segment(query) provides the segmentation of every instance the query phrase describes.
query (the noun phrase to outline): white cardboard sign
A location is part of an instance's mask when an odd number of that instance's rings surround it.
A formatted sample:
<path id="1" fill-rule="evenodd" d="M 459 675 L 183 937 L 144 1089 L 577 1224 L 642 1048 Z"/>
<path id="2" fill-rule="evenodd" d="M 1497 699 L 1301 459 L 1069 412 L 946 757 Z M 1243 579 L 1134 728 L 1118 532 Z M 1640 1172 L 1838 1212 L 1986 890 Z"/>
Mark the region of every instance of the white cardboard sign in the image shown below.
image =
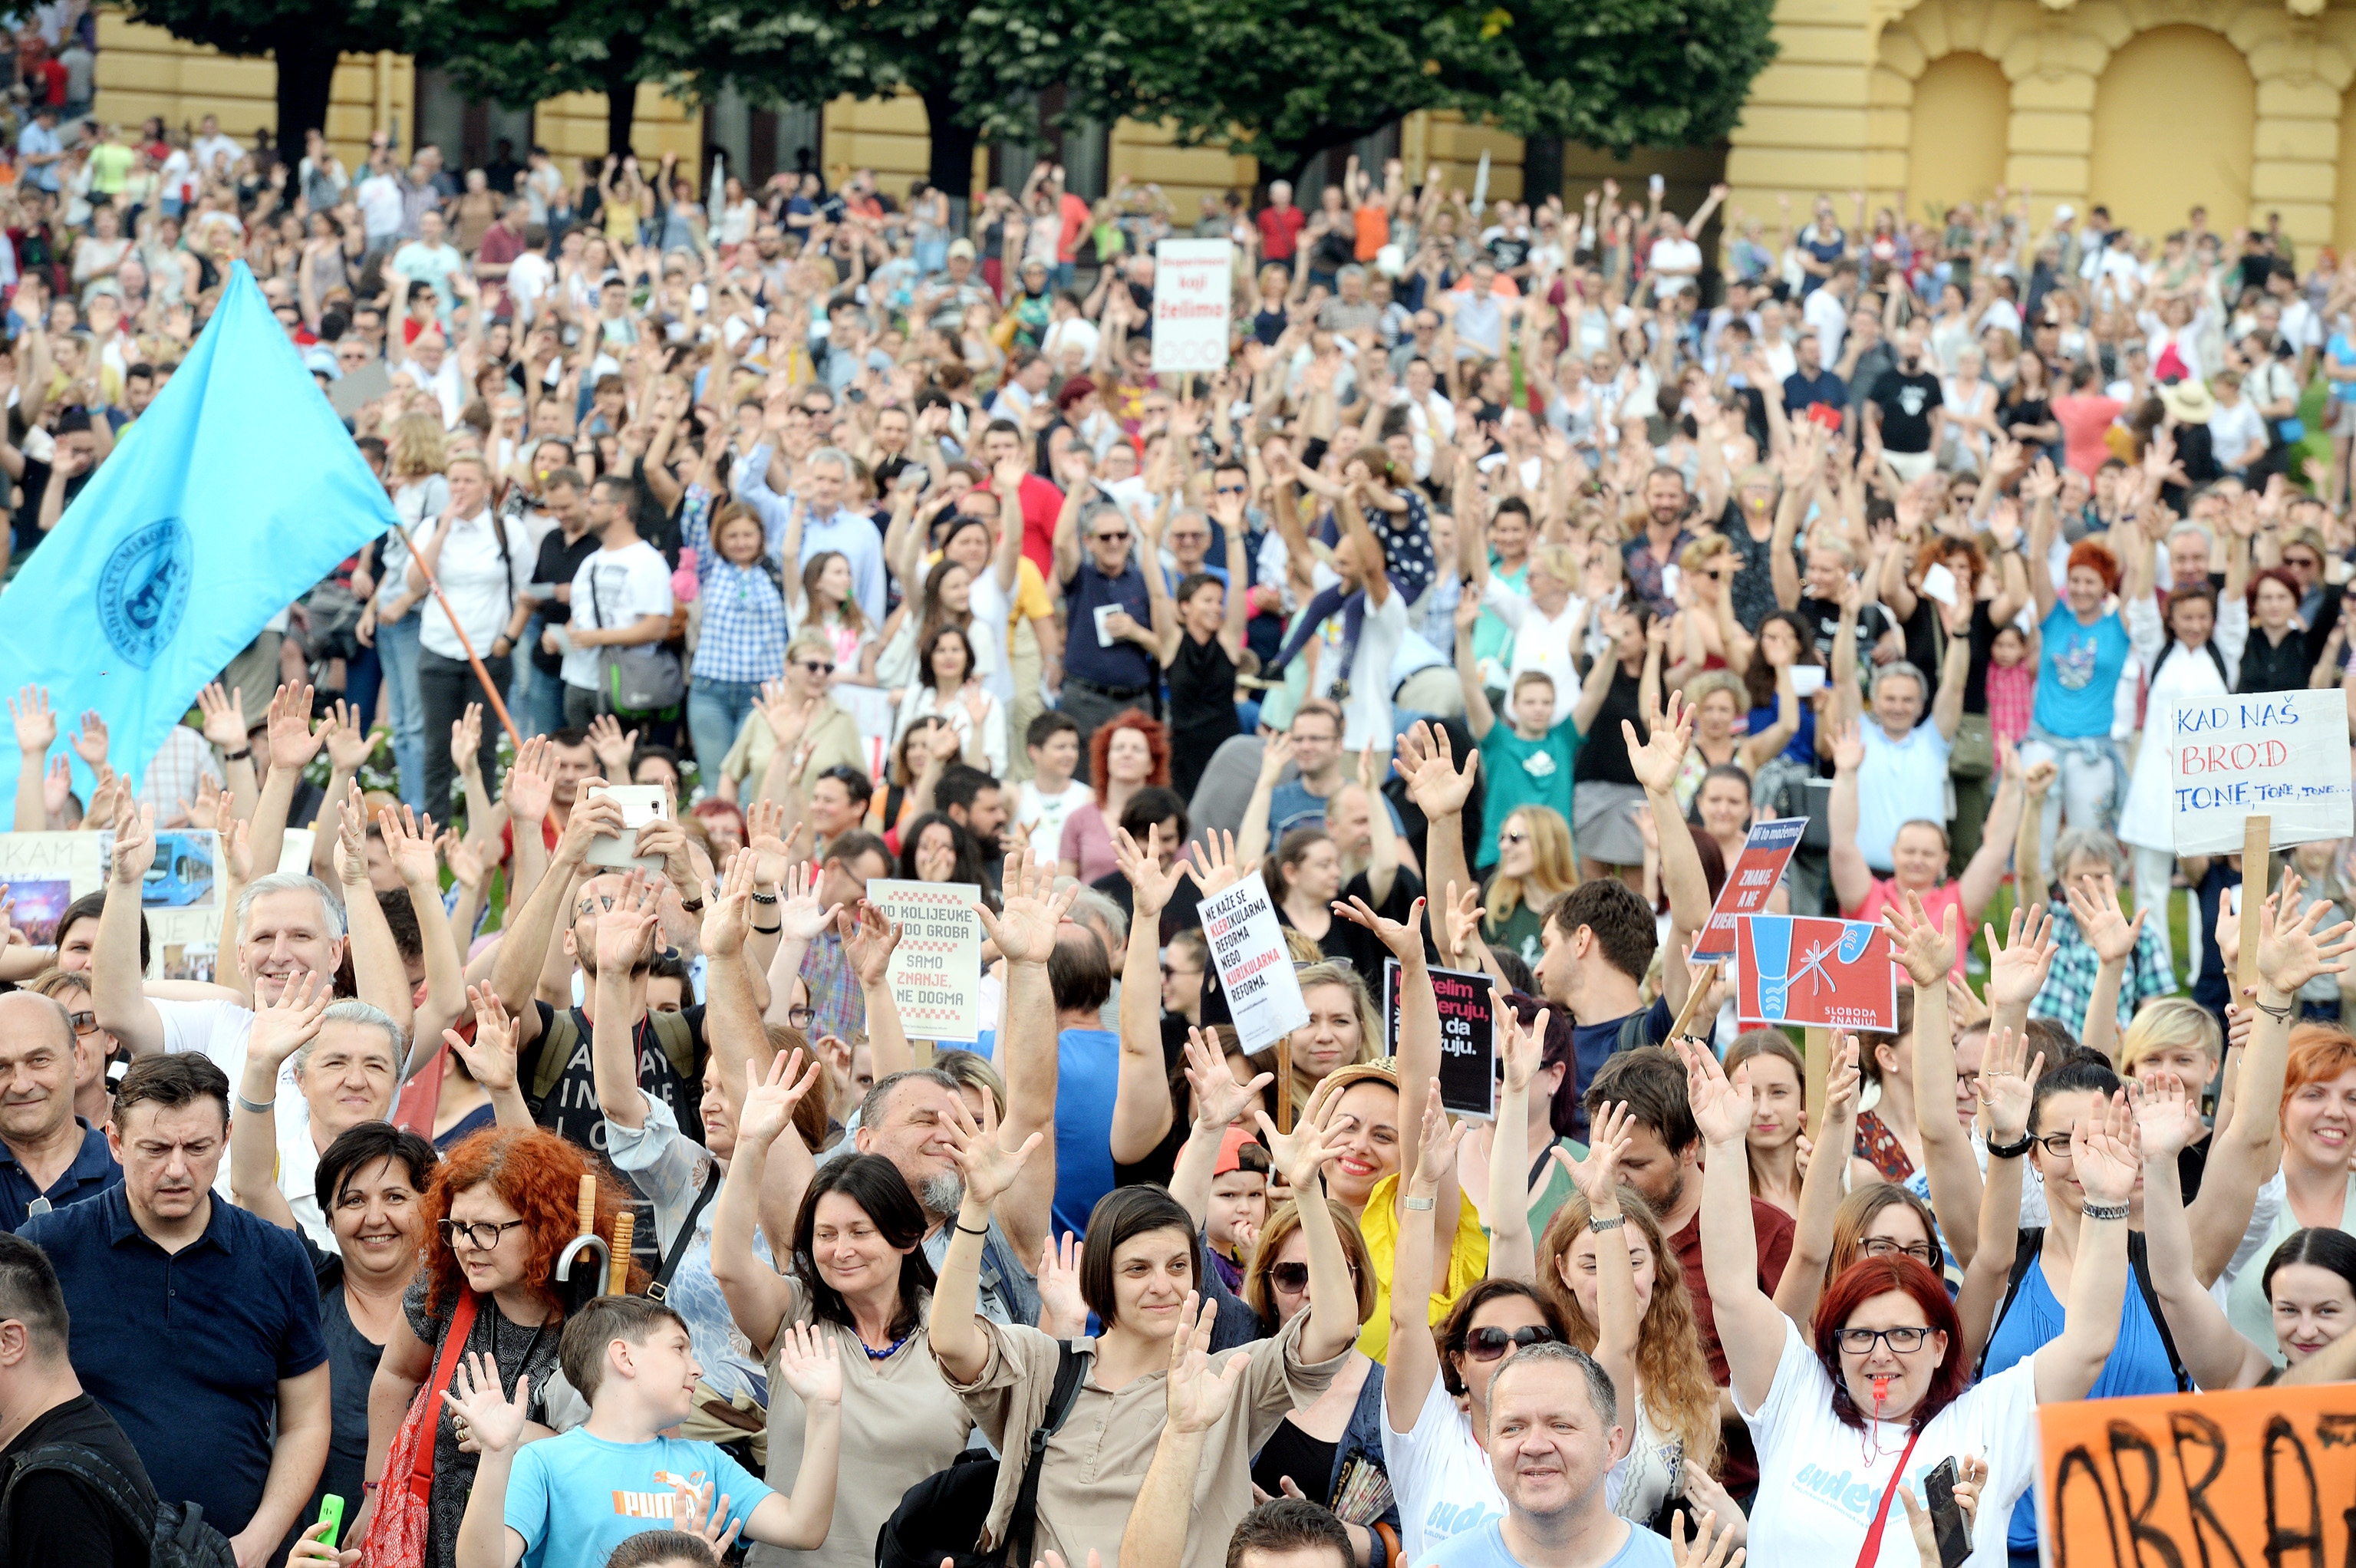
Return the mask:
<path id="1" fill-rule="evenodd" d="M 1162 240 L 1156 248 L 1152 315 L 1151 368 L 1156 372 L 1214 372 L 1228 365 L 1230 316 L 1233 295 L 1233 241 L 1222 240 Z"/>
<path id="2" fill-rule="evenodd" d="M 2337 688 L 2181 699 L 2147 716 L 2146 742 L 2168 746 L 2176 852 L 2183 856 L 2240 851 L 2245 822 L 2254 814 L 2271 817 L 2271 848 L 2351 837 L 2356 830 L 2356 788 L 2351 788 L 2349 730 L 2345 695 Z"/>
<path id="3" fill-rule="evenodd" d="M 876 880 L 867 884 L 867 898 L 887 920 L 900 926 L 902 933 L 886 972 L 905 1034 L 911 1039 L 970 1044 L 978 1042 L 981 1021 L 980 923 L 972 907 L 981 895 L 977 885 Z"/>
<path id="4" fill-rule="evenodd" d="M 1223 990 L 1226 992 L 1242 1049 L 1247 1054 L 1269 1048 L 1310 1020 L 1286 942 L 1260 874 L 1257 872 L 1199 905 L 1198 914 Z"/>

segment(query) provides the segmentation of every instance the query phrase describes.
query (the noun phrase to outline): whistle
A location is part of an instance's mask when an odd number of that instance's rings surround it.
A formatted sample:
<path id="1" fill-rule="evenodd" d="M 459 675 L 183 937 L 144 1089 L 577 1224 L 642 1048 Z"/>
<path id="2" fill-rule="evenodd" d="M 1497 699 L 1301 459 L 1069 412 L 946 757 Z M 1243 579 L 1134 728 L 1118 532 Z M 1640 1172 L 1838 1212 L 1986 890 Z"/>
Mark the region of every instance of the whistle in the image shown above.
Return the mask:
<path id="1" fill-rule="evenodd" d="M 1871 1379 L 1873 1396 L 1877 1405 L 1886 1402 L 1888 1389 L 1892 1378 L 1888 1375 L 1877 1375 Z"/>

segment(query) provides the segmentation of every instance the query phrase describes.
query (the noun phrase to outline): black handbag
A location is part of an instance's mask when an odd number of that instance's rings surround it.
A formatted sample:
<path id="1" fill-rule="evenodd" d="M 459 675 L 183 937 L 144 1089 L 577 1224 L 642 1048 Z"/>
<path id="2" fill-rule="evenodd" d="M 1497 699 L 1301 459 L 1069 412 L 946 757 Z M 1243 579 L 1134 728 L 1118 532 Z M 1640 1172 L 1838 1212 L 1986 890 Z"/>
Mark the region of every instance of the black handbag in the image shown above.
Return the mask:
<path id="1" fill-rule="evenodd" d="M 876 1568 L 941 1568 L 945 1561 L 958 1568 L 1000 1568 L 1030 1561 L 1041 1468 L 1046 1445 L 1069 1415 L 1093 1352 L 1085 1355 L 1067 1341 L 1059 1343 L 1056 1373 L 1043 1422 L 1030 1435 L 1021 1484 L 1004 1538 L 994 1551 L 979 1547 L 1003 1462 L 974 1450 L 961 1455 L 952 1465 L 911 1487 L 878 1532 Z"/>

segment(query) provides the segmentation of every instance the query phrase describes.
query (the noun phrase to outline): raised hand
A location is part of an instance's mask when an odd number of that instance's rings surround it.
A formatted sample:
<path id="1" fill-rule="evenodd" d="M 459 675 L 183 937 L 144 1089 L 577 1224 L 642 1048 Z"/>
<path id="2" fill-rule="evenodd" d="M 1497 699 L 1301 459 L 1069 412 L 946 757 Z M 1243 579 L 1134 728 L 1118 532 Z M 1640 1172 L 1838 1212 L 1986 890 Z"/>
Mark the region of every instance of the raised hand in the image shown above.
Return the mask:
<path id="1" fill-rule="evenodd" d="M 2315 926 L 2329 904 L 2321 901 L 2308 903 L 2296 919 L 2285 918 L 2281 910 L 2297 899 L 2298 889 L 2292 873 L 2286 871 L 2283 893 L 2261 905 L 2259 939 L 2256 956 L 2259 975 L 2265 985 L 2285 997 L 2295 995 L 2307 982 L 2319 976 L 2343 974 L 2348 965 L 2339 961 L 2356 947 L 2356 927 L 2344 921 L 2322 932 Z"/>
<path id="2" fill-rule="evenodd" d="M 389 855 L 406 887 L 439 892 L 434 827 L 429 816 L 422 825 L 405 805 L 397 809 L 389 806 L 380 810 L 379 827 Z"/>
<path id="3" fill-rule="evenodd" d="M 1712 1145 L 1731 1143 L 1746 1138 L 1753 1117 L 1754 1101 L 1746 1065 L 1739 1066 L 1730 1081 L 1714 1054 L 1696 1046 L 1690 1040 L 1679 1038 L 1671 1041 L 1687 1067 L 1689 1104 L 1701 1135 Z"/>
<path id="4" fill-rule="evenodd" d="M 635 753 L 639 735 L 637 731 L 624 731 L 614 715 L 603 714 L 594 719 L 588 730 L 588 738 L 593 751 L 605 776 L 610 779 L 629 779 L 631 760 Z"/>
<path id="5" fill-rule="evenodd" d="M 271 767 L 298 772 L 310 764 L 327 738 L 324 730 L 316 732 L 311 725 L 315 691 L 308 684 L 299 688 L 281 685 L 274 693 L 267 715 L 267 728 Z"/>
<path id="6" fill-rule="evenodd" d="M 727 1493 L 713 1497 L 715 1483 L 709 1480 L 697 1487 L 674 1477 L 674 1529 L 697 1537 L 711 1552 L 713 1563 L 725 1563 L 727 1552 L 736 1538 L 741 1521 L 730 1519 L 732 1498 Z"/>
<path id="7" fill-rule="evenodd" d="M 70 740 L 71 749 L 91 768 L 96 769 L 105 763 L 108 757 L 109 733 L 105 720 L 94 710 L 88 710 L 81 716 L 80 731 Z"/>
<path id="8" fill-rule="evenodd" d="M 327 752 L 332 772 L 348 775 L 356 773 L 373 754 L 377 741 L 375 732 L 359 722 L 359 710 L 348 702 L 339 700 L 322 722 L 319 732 Z M 545 750 L 543 740 L 537 741 Z"/>
<path id="9" fill-rule="evenodd" d="M 1001 880 L 1002 912 L 993 913 L 983 902 L 973 905 L 987 934 L 1012 963 L 1044 963 L 1053 951 L 1056 928 L 1076 897 L 1077 884 L 1055 891 L 1052 871 L 1035 859 L 1026 842 L 1006 857 Z"/>
<path id="10" fill-rule="evenodd" d="M 2028 1036 L 2001 1026 L 1989 1034 L 1979 1081 L 1979 1097 L 1989 1116 L 1989 1143 L 1997 1145 L 2015 1144 L 2026 1134 L 2032 1108 L 2034 1087 L 2046 1061 L 2041 1051 L 2029 1055 Z"/>
<path id="11" fill-rule="evenodd" d="M 1909 891 L 1905 912 L 1892 905 L 1884 911 L 1884 922 L 1899 957 L 1916 987 L 1929 988 L 1943 986 L 1953 972 L 1956 953 L 1957 907 L 1950 905 L 1942 925 L 1933 925 L 1919 892 Z"/>
<path id="12" fill-rule="evenodd" d="M 1625 1104 L 1612 1104 L 1600 1108 L 1600 1113 L 1592 1125 L 1588 1157 L 1575 1160 L 1558 1143 L 1548 1148 L 1550 1156 L 1589 1200 L 1592 1211 L 1607 1214 L 1617 1211 L 1618 1163 L 1632 1147 L 1634 1117 Z"/>
<path id="13" fill-rule="evenodd" d="M 840 1403 L 843 1388 L 841 1360 L 833 1339 L 809 1322 L 795 1322 L 781 1332 L 776 1343 L 781 1378 L 805 1405 Z"/>
<path id="14" fill-rule="evenodd" d="M 778 882 L 778 901 L 774 912 L 782 940 L 809 942 L 820 935 L 842 912 L 842 905 L 821 906 L 817 893 L 821 876 L 811 861 L 790 863 Z M 764 859 L 755 861 L 753 877 L 755 881 L 767 862 Z M 757 854 L 758 850 L 748 849 L 745 853 Z M 861 961 L 854 955 L 854 965 Z"/>
<path id="15" fill-rule="evenodd" d="M 471 891 L 480 890 L 487 873 L 487 869 L 481 856 L 456 831 L 444 831 L 436 841 L 436 847 L 457 885 Z"/>
<path id="16" fill-rule="evenodd" d="M 2136 1119 L 2129 1107 L 2124 1087 L 2104 1102 L 2099 1101 L 2094 1113 L 2078 1120 L 2071 1129 L 2072 1168 L 2087 1203 L 2123 1204 L 2128 1200 L 2140 1175 L 2144 1157 Z"/>
<path id="17" fill-rule="evenodd" d="M 1119 869 L 1130 882 L 1135 919 L 1149 920 L 1158 917 L 1174 893 L 1178 882 L 1193 874 L 1193 868 L 1183 857 L 1175 859 L 1166 870 L 1153 855 L 1139 846 L 1126 829 L 1116 826 L 1113 831 L 1113 847 Z"/>
<path id="18" fill-rule="evenodd" d="M 1320 1170 L 1333 1153 L 1326 1136 L 1337 1099 L 1331 1097 L 1312 1104 L 1290 1135 L 1279 1132 L 1273 1120 L 1263 1111 L 1255 1111 L 1255 1117 L 1261 1130 L 1258 1141 L 1269 1149 L 1271 1168 L 1284 1175 L 1296 1198 L 1315 1192 Z"/>
<path id="19" fill-rule="evenodd" d="M 1550 1010 L 1541 1009 L 1526 1029 L 1521 1024 L 1517 1013 L 1506 1003 L 1503 990 L 1492 985 L 1491 1002 L 1497 1030 L 1499 1052 L 1503 1063 L 1504 1085 L 1507 1090 L 1526 1094 L 1541 1061 Z"/>
<path id="20" fill-rule="evenodd" d="M 8 704 L 19 749 L 27 756 L 46 756 L 57 739 L 58 726 L 56 714 L 50 708 L 46 688 L 29 683 Z"/>
<path id="21" fill-rule="evenodd" d="M 156 847 L 153 807 L 139 806 L 125 792 L 116 805 L 113 827 L 115 836 L 112 847 L 112 879 L 116 885 L 134 889 L 143 885 L 146 871 L 152 866 Z"/>
<path id="22" fill-rule="evenodd" d="M 205 740 L 225 753 L 248 749 L 248 731 L 242 710 L 241 692 L 228 691 L 217 681 L 209 683 L 199 690 L 198 700 L 202 715 L 201 731 Z"/>
<path id="23" fill-rule="evenodd" d="M 1258 860 L 1241 861 L 1236 856 L 1234 833 L 1205 828 L 1202 837 L 1191 847 L 1197 865 L 1194 874 L 1205 899 L 1239 882 L 1258 868 Z"/>
<path id="24" fill-rule="evenodd" d="M 452 723 L 450 743 L 452 759 L 455 768 L 462 773 L 477 765 L 483 734 L 483 710 L 481 703 L 469 702 L 466 706 L 462 717 Z"/>
<path id="25" fill-rule="evenodd" d="M 1741 1526 L 1740 1520 L 1730 1520 L 1721 1529 L 1719 1512 L 1713 1509 L 1701 1514 L 1692 1541 L 1687 1539 L 1685 1510 L 1673 1513 L 1670 1543 L 1676 1568 L 1740 1568 L 1747 1556 L 1747 1547 L 1732 1546 Z M 1935 1552 L 1924 1561 L 1935 1561 Z"/>
<path id="26" fill-rule="evenodd" d="M 890 960 L 901 939 L 902 928 L 896 923 L 888 922 L 875 906 L 862 900 L 845 942 L 846 953 L 862 987 L 880 987 L 884 983 Z M 827 918 L 832 918 L 839 907 L 827 912 Z M 814 908 L 816 901 L 812 897 L 807 901 Z"/>
<path id="27" fill-rule="evenodd" d="M 660 914 L 659 888 L 635 869 L 626 876 L 624 887 L 597 921 L 594 947 L 600 976 L 626 977 L 637 962 L 647 955 Z"/>
<path id="28" fill-rule="evenodd" d="M 824 1064 L 812 1057 L 804 1067 L 804 1052 L 798 1049 L 775 1054 L 766 1069 L 750 1061 L 745 1068 L 746 1093 L 736 1117 L 740 1147 L 766 1147 L 791 1124 L 795 1106 L 821 1081 Z"/>
<path id="29" fill-rule="evenodd" d="M 1033 1131 L 1020 1147 L 1012 1151 L 1001 1147 L 995 1102 L 984 1095 L 982 1119 L 977 1124 L 958 1096 L 952 1099 L 950 1121 L 941 1129 L 951 1145 L 951 1157 L 964 1180 L 967 1199 L 985 1206 L 991 1205 L 1013 1184 L 1025 1162 L 1042 1142 L 1044 1134 Z"/>
<path id="30" fill-rule="evenodd" d="M 1983 925 L 1990 957 L 1987 999 L 1993 1009 L 2011 1006 L 2025 1008 L 2040 990 L 2058 946 L 2051 939 L 2052 919 L 2041 903 L 2033 903 L 2025 910 L 2016 907 L 2010 917 L 2006 938 L 2000 943 L 1993 925 Z"/>
<path id="31" fill-rule="evenodd" d="M 513 822 L 536 827 L 545 821 L 552 808 L 557 763 L 552 747 L 544 736 L 533 736 L 524 741 L 508 774 L 503 795 Z"/>
<path id="32" fill-rule="evenodd" d="M 1183 1070 L 1192 1091 L 1194 1126 L 1222 1133 L 1258 1103 L 1260 1094 L 1273 1080 L 1273 1073 L 1259 1072 L 1248 1083 L 1238 1083 L 1228 1068 L 1216 1040 L 1196 1026 L 1188 1029 Z"/>
<path id="33" fill-rule="evenodd" d="M 1471 1124 L 1460 1121 L 1451 1122 L 1443 1108 L 1437 1081 L 1430 1084 L 1418 1129 L 1419 1151 L 1411 1184 L 1416 1197 L 1428 1196 L 1437 1190 L 1456 1168 L 1462 1147 Z M 1310 1115 L 1318 1115 L 1329 1107 L 1333 1096 L 1313 1095 L 1307 1109 Z"/>
<path id="34" fill-rule="evenodd" d="M 516 1027 L 495 991 L 486 985 L 467 987 L 467 994 L 477 1026 L 471 1041 L 455 1029 L 444 1030 L 444 1044 L 455 1051 L 476 1082 L 494 1094 L 514 1087 L 518 1080 Z"/>
<path id="35" fill-rule="evenodd" d="M 1229 1357 L 1224 1366 L 1215 1371 L 1210 1364 L 1210 1343 L 1217 1315 L 1217 1303 L 1190 1292 L 1180 1312 L 1180 1331 L 1173 1334 L 1167 1387 L 1167 1417 L 1170 1427 L 1184 1435 L 1205 1431 L 1233 1407 L 1248 1357 L 1239 1354 Z"/>
<path id="36" fill-rule="evenodd" d="M 1866 753 L 1860 725 L 1854 720 L 1843 721 L 1832 727 L 1830 738 L 1830 752 L 1838 772 L 1853 773 L 1861 767 Z"/>
<path id="37" fill-rule="evenodd" d="M 2161 1072 L 2147 1084 L 2130 1081 L 2126 1086 L 2130 1094 L 2146 1162 L 2171 1161 L 2204 1130 L 2197 1097 L 2188 1093 L 2181 1080 L 2172 1072 Z"/>
<path id="38" fill-rule="evenodd" d="M 1476 937 L 1485 913 L 1481 901 L 1481 890 L 1477 881 L 1468 883 L 1460 898 L 1452 878 L 1444 886 L 1441 912 L 1443 965 L 1459 968 L 1467 947 Z"/>
<path id="39" fill-rule="evenodd" d="M 1447 731 L 1420 721 L 1400 737 L 1396 768 L 1407 783 L 1409 795 L 1430 819 L 1462 813 L 1478 775 L 1478 750 L 1468 754 L 1462 772 L 1456 770 Z"/>
<path id="40" fill-rule="evenodd" d="M 1682 692 L 1671 691 L 1665 710 L 1640 746 L 1633 724 L 1623 719 L 1622 724 L 1630 766 L 1639 783 L 1654 795 L 1670 793 L 1691 741 L 1695 711 L 1684 702 Z"/>
<path id="41" fill-rule="evenodd" d="M 502 1394 L 498 1364 L 492 1356 L 472 1351 L 462 1358 L 443 1397 L 462 1430 L 483 1454 L 505 1453 L 518 1445 L 525 1428 L 529 1405 L 529 1375 L 519 1375 L 512 1401 Z"/>
<path id="42" fill-rule="evenodd" d="M 1080 1274 L 1085 1249 L 1079 1238 L 1067 1232 L 1058 1240 L 1051 1229 L 1044 1240 L 1035 1280 L 1041 1305 L 1053 1321 L 1060 1325 L 1079 1325 L 1072 1332 L 1084 1332 L 1089 1310 L 1080 1287 Z"/>
<path id="43" fill-rule="evenodd" d="M 1421 929 L 1425 899 L 1414 899 L 1406 923 L 1395 922 L 1378 914 L 1364 899 L 1354 897 L 1346 902 L 1337 901 L 1331 905 L 1333 914 L 1371 931 L 1405 967 L 1414 967 L 1423 962 Z"/>
<path id="44" fill-rule="evenodd" d="M 2108 870 L 2082 877 L 2080 884 L 2064 887 L 2065 899 L 2083 937 L 2104 964 L 2123 964 L 2135 952 L 2148 910 L 2138 910 L 2131 923 L 2124 917 L 2119 907 L 2115 881 Z"/>
<path id="45" fill-rule="evenodd" d="M 1861 1043 L 1855 1035 L 1836 1035 L 1830 1055 L 1821 1126 L 1846 1122 L 1854 1117 L 1861 1076 Z"/>
<path id="46" fill-rule="evenodd" d="M 273 1073 L 286 1060 L 317 1035 L 326 1008 L 332 1003 L 332 977 L 306 971 L 284 987 L 276 1003 L 255 1009 L 248 1048 L 249 1060 L 267 1061 Z"/>

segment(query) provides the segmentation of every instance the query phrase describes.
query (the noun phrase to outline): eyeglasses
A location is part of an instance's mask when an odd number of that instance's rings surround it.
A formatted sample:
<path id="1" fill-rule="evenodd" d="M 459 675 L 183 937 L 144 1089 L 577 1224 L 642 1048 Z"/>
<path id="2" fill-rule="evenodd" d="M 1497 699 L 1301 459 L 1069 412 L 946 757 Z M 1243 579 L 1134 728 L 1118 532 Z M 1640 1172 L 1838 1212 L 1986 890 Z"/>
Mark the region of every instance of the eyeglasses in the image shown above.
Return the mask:
<path id="1" fill-rule="evenodd" d="M 1472 1329 L 1467 1334 L 1466 1349 L 1472 1360 L 1485 1362 L 1498 1360 L 1514 1349 L 1525 1349 L 1534 1345 L 1556 1342 L 1557 1337 L 1552 1329 L 1543 1325 L 1535 1325 L 1513 1330 L 1492 1327 Z"/>
<path id="2" fill-rule="evenodd" d="M 1215 485 L 1214 494 L 1224 495 L 1244 495 L 1248 493 L 1248 486 L 1242 485 Z"/>
<path id="3" fill-rule="evenodd" d="M 2067 1157 L 2071 1153 L 2071 1136 L 2067 1133 L 2056 1133 L 2037 1137 L 2033 1140 L 2040 1146 L 2051 1157 Z"/>
<path id="4" fill-rule="evenodd" d="M 1128 530 L 1099 533 L 1094 536 L 1095 541 L 1100 544 L 1125 542 L 1131 537 Z"/>
<path id="5" fill-rule="evenodd" d="M 73 1032 L 79 1037 L 88 1037 L 99 1033 L 99 1025 L 93 1011 L 75 1011 L 69 1015 Z"/>
<path id="6" fill-rule="evenodd" d="M 1275 1264 L 1269 1271 L 1269 1282 L 1279 1293 L 1289 1296 L 1299 1295 L 1307 1289 L 1309 1279 L 1309 1265 L 1302 1262 Z M 1354 1283 L 1359 1276 L 1354 1264 L 1350 1268 Z"/>
<path id="7" fill-rule="evenodd" d="M 1879 1258 L 1903 1254 L 1928 1266 L 1937 1266 L 1937 1250 L 1930 1243 L 1900 1243 L 1889 1238 L 1867 1238 L 1859 1243 L 1862 1255 L 1871 1258 Z"/>
<path id="8" fill-rule="evenodd" d="M 1885 1329 L 1845 1328 L 1838 1331 L 1837 1338 L 1841 1349 L 1847 1353 L 1863 1356 L 1871 1354 L 1879 1342 L 1886 1342 L 1891 1352 L 1901 1355 L 1911 1354 L 1922 1347 L 1932 1330 L 1922 1327 L 1903 1327 Z"/>
<path id="9" fill-rule="evenodd" d="M 813 675 L 832 675 L 838 667 L 832 662 L 820 662 L 813 660 L 796 661 L 808 672 Z"/>
<path id="10" fill-rule="evenodd" d="M 1530 836 L 1525 831 L 1507 830 L 1500 832 L 1499 838 L 1501 843 L 1516 845 L 1527 842 Z"/>
<path id="11" fill-rule="evenodd" d="M 1202 969 L 1178 969 L 1165 963 L 1160 965 L 1161 973 L 1164 978 L 1176 978 L 1197 977 L 1206 972 Z"/>
<path id="12" fill-rule="evenodd" d="M 806 1005 L 788 1008 L 788 1026 L 797 1029 L 807 1030 L 815 1019 L 815 1007 Z"/>
<path id="13" fill-rule="evenodd" d="M 455 1246 L 461 1239 L 477 1251 L 495 1251 L 505 1232 L 524 1225 L 523 1220 L 502 1222 L 466 1222 L 445 1219 L 439 1222 L 445 1243 Z"/>

